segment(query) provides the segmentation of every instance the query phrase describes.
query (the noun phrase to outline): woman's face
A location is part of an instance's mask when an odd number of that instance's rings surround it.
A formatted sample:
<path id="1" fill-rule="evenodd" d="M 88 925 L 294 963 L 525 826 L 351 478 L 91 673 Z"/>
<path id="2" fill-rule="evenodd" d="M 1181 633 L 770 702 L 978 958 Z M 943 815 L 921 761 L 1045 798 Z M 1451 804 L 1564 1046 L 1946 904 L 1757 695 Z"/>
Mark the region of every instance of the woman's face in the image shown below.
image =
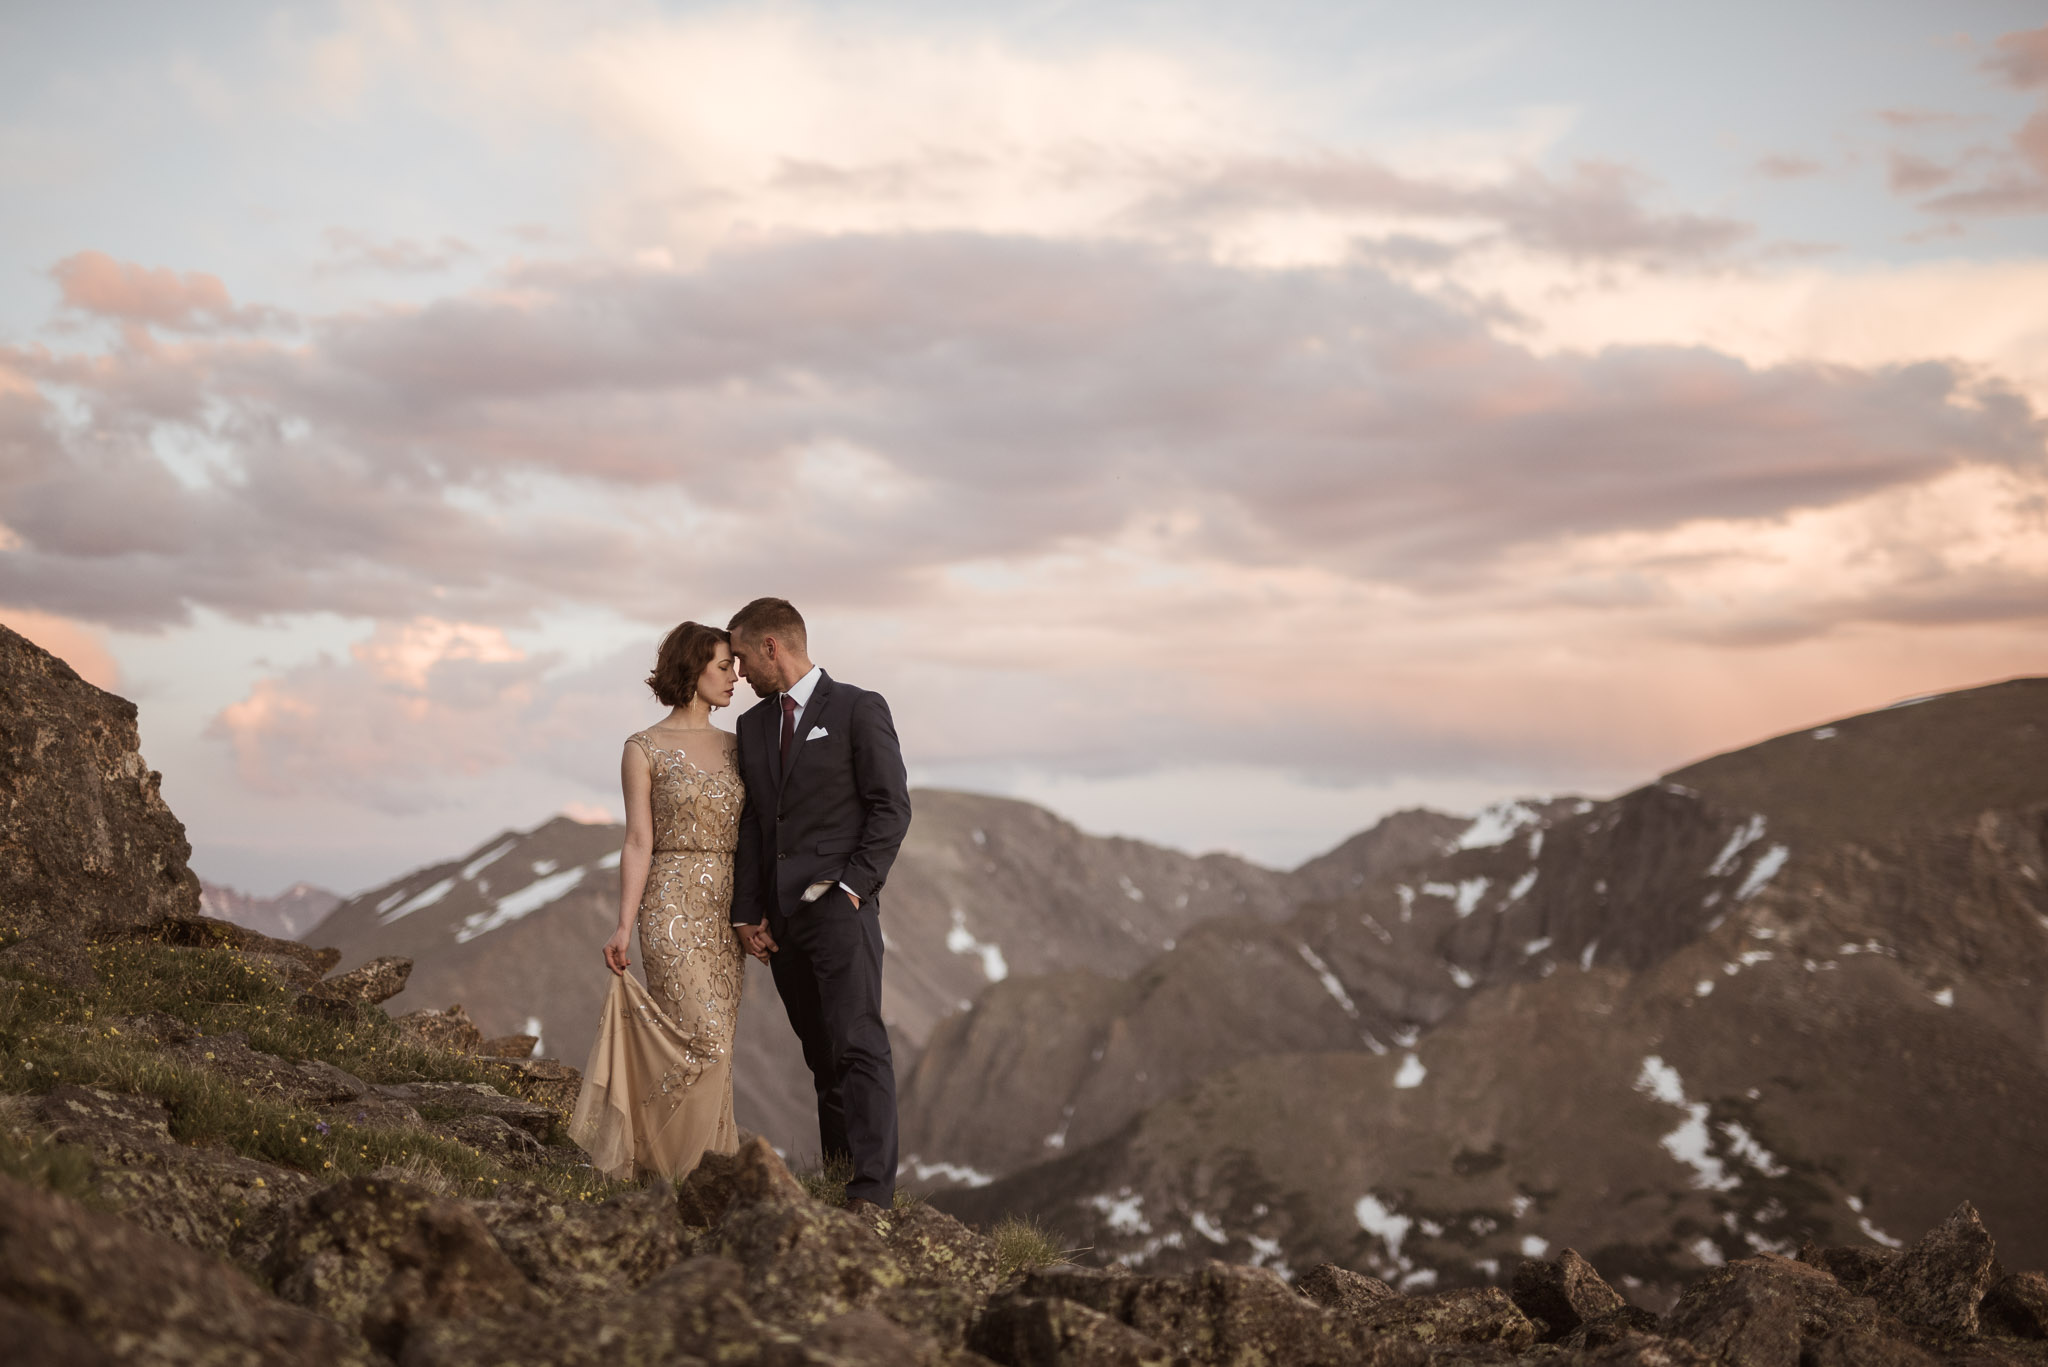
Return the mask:
<path id="1" fill-rule="evenodd" d="M 715 654 L 696 683 L 696 693 L 714 707 L 730 706 L 736 679 L 733 656 L 728 646 L 722 642 L 715 647 Z"/>

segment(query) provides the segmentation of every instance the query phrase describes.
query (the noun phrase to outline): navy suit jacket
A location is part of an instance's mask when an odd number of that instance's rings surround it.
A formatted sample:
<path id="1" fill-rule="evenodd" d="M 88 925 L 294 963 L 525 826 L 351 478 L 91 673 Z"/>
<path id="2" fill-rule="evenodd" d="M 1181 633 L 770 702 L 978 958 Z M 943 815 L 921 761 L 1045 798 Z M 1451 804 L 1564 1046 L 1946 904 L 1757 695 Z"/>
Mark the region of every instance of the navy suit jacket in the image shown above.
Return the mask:
<path id="1" fill-rule="evenodd" d="M 802 892 L 821 879 L 848 885 L 866 904 L 879 894 L 912 819 L 905 769 L 889 709 L 882 695 L 834 680 L 823 671 L 800 717 L 786 765 L 780 761 L 781 694 L 769 696 L 742 715 L 737 725 L 737 762 L 746 790 L 735 859 L 732 923 L 748 926 L 774 917 L 777 923 L 803 913 Z M 823 896 L 845 897 L 836 887 Z"/>

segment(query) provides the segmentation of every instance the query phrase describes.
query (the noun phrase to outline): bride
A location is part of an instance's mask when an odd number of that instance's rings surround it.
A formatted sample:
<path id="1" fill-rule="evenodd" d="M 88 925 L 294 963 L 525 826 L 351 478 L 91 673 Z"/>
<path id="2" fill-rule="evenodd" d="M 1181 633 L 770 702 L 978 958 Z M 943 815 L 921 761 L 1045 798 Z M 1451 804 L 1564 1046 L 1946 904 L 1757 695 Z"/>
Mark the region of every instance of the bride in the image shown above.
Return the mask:
<path id="1" fill-rule="evenodd" d="M 745 789 L 734 765 L 735 737 L 710 725 L 711 711 L 731 703 L 736 673 L 726 631 L 685 621 L 666 636 L 647 684 L 671 713 L 659 723 L 628 738 L 621 763 L 627 828 L 622 852 L 619 926 L 602 951 L 614 976 L 569 1130 L 599 1170 L 614 1178 L 680 1177 L 695 1167 L 705 1152 L 732 1154 L 739 1143 L 733 1108 L 732 1049 L 743 980 L 744 950 L 729 920 L 733 861 Z M 647 980 L 645 989 L 626 969 L 636 915 Z"/>

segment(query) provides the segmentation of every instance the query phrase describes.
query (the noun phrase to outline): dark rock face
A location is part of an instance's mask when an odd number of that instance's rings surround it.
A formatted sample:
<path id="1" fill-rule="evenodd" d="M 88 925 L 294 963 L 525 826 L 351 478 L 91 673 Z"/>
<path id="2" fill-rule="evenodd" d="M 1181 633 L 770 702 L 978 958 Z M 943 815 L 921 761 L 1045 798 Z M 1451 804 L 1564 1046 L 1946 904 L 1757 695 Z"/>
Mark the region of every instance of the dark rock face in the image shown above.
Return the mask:
<path id="1" fill-rule="evenodd" d="M 2038 1272 L 2027 1272 L 2006 1276 L 1992 1286 L 1979 1306 L 1980 1328 L 1983 1333 L 2022 1339 L 2048 1339 L 2048 1277 Z"/>
<path id="2" fill-rule="evenodd" d="M 1559 1340 L 1585 1324 L 1624 1308 L 1623 1298 L 1608 1285 L 1585 1259 L 1574 1250 L 1566 1248 L 1555 1261 L 1525 1260 L 1515 1269 L 1511 1293 L 1515 1304 L 1537 1325 L 1542 1340 Z"/>
<path id="3" fill-rule="evenodd" d="M 677 1209 L 683 1225 L 693 1227 L 707 1227 L 719 1223 L 735 1196 L 735 1157 L 707 1152 L 696 1168 L 677 1185 Z"/>
<path id="4" fill-rule="evenodd" d="M 1173 1359 L 1161 1344 L 1105 1314 L 1073 1301 L 1013 1294 L 994 1301 L 975 1326 L 968 1347 L 1005 1367 L 1167 1367 Z"/>
<path id="5" fill-rule="evenodd" d="M 468 1206 L 409 1185 L 370 1177 L 345 1180 L 316 1193 L 287 1219 L 263 1267 L 279 1297 L 362 1333 L 378 1349 L 395 1357 L 413 1326 L 426 1319 L 460 1319 L 526 1309 L 539 1301 L 535 1292 Z"/>
<path id="6" fill-rule="evenodd" d="M 1417 1296 L 1399 1296 L 1383 1300 L 1361 1312 L 1347 1312 L 1343 1318 L 1374 1333 L 1399 1336 L 1428 1344 L 1494 1344 L 1512 1353 L 1531 1346 L 1539 1335 L 1536 1325 L 1498 1288 L 1471 1288 Z"/>
<path id="7" fill-rule="evenodd" d="M 1327 1309 L 1353 1314 L 1363 1313 L 1379 1303 L 1398 1294 L 1392 1287 L 1379 1279 L 1328 1263 L 1318 1265 L 1296 1283 L 1296 1290 Z"/>
<path id="8" fill-rule="evenodd" d="M 36 1363 L 132 1362 L 175 1367 L 370 1367 L 376 1360 L 360 1337 L 334 1322 L 271 1298 L 218 1261 L 113 1215 L 100 1214 L 0 1175 L 0 1330 L 7 1337 L 9 1361 Z"/>
<path id="9" fill-rule="evenodd" d="M 1766 1254 L 1717 1268 L 1687 1291 L 1673 1311 L 1669 1323 L 1670 1334 L 1688 1340 L 1711 1360 L 1748 1367 L 1800 1367 L 1803 1343 L 1829 1339 L 1846 1332 L 1873 1329 L 1879 1316 L 1870 1301 L 1852 1297 L 1828 1274 L 1798 1262 Z"/>
<path id="10" fill-rule="evenodd" d="M 85 682 L 64 662 L 0 625 L 0 907 L 24 938 L 0 954 L 75 978 L 88 971 L 78 947 L 83 939 L 173 916 L 197 916 L 200 884 L 187 865 L 191 852 L 182 825 L 159 796 L 160 778 L 140 756 L 135 705 Z"/>
<path id="11" fill-rule="evenodd" d="M 1799 1253 L 1799 1260 L 1828 1272 L 1845 1288 L 1856 1294 L 1862 1294 L 1872 1279 L 1898 1260 L 1900 1253 L 1894 1249 L 1872 1246 L 1857 1246 L 1820 1248 L 1809 1243 Z"/>
<path id="12" fill-rule="evenodd" d="M 542 1294 L 561 1301 L 581 1296 L 611 1296 L 643 1285 L 683 1256 L 672 1197 L 665 1183 L 636 1189 L 597 1205 L 563 1201 L 539 1186 L 500 1194 L 491 1201 L 476 1203 L 475 1210 L 509 1260 Z"/>
<path id="13" fill-rule="evenodd" d="M 1865 1293 L 1903 1321 L 1955 1336 L 1974 1336 L 1978 1329 L 1978 1304 L 1990 1286 L 1995 1255 L 1993 1242 L 1973 1206 L 1966 1201 L 1941 1225 L 1928 1233 L 1907 1253 L 1870 1280 Z"/>

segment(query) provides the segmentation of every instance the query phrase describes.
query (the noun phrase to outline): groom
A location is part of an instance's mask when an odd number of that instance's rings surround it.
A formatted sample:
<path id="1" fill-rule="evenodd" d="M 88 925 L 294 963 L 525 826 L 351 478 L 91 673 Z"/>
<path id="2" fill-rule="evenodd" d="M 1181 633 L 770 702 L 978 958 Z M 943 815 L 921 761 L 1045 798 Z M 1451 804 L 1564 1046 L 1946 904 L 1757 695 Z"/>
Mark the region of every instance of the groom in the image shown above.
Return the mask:
<path id="1" fill-rule="evenodd" d="M 889 709 L 881 695 L 838 682 L 810 662 L 802 616 L 785 599 L 761 598 L 746 605 L 729 622 L 731 648 L 742 675 L 763 700 L 739 718 L 737 762 L 747 790 L 736 850 L 731 918 L 748 952 L 768 964 L 816 1085 L 823 1157 L 851 1159 L 848 1208 L 891 1207 L 897 1166 L 897 1114 L 891 1049 L 881 1013 L 882 942 L 877 898 L 911 821 L 906 775 Z"/>

